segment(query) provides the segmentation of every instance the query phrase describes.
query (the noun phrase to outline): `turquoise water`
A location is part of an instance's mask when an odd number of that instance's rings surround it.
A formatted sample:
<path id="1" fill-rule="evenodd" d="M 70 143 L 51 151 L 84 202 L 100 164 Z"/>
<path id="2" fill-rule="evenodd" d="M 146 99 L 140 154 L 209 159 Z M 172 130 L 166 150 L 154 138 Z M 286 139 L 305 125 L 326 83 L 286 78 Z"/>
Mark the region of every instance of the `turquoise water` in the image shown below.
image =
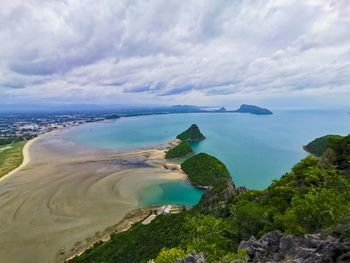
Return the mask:
<path id="1" fill-rule="evenodd" d="M 140 204 L 147 206 L 156 204 L 161 205 L 171 204 L 180 205 L 188 205 L 190 206 L 196 204 L 200 199 L 203 192 L 204 191 L 196 189 L 189 185 L 183 180 L 173 180 L 169 181 L 152 184 L 149 184 L 141 189 L 140 200 Z"/>
<path id="2" fill-rule="evenodd" d="M 120 119 L 113 122 L 93 123 L 76 127 L 66 131 L 64 137 L 77 143 L 89 146 L 108 149 L 115 148 L 131 148 L 167 142 L 186 129 L 193 123 L 197 124 L 207 139 L 200 142 L 192 143 L 193 148 L 196 153 L 205 152 L 215 156 L 225 163 L 231 174 L 236 185 L 243 185 L 251 189 L 262 189 L 268 186 L 271 182 L 290 170 L 292 166 L 307 155 L 301 147 L 315 138 L 328 134 L 335 134 L 346 135 L 350 133 L 350 115 L 345 111 L 337 110 L 309 111 L 276 111 L 274 115 L 257 115 L 230 113 L 211 113 L 177 114 L 146 116 Z M 185 192 L 190 190 L 184 188 Z"/>

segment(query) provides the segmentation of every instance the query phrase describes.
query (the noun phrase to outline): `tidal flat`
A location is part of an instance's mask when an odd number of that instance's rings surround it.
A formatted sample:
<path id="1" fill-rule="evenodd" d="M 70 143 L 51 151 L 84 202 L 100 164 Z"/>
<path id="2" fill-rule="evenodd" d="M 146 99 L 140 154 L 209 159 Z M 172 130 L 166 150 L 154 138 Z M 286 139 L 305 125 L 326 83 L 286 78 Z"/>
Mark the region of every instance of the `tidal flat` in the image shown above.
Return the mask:
<path id="1" fill-rule="evenodd" d="M 130 212 L 141 207 L 139 200 L 139 192 L 142 187 L 153 182 L 157 183 L 172 180 L 185 179 L 186 175 L 178 168 L 169 169 L 164 158 L 164 151 L 170 144 L 164 144 L 125 151 L 96 149 L 75 144 L 62 138 L 60 131 L 40 136 L 29 148 L 30 159 L 29 163 L 0 182 L 0 257 L 2 262 L 30 262 L 62 262 L 70 256 L 76 253 L 77 247 L 89 246 L 92 240 L 99 236 L 111 231 L 110 227 L 121 221 Z"/>

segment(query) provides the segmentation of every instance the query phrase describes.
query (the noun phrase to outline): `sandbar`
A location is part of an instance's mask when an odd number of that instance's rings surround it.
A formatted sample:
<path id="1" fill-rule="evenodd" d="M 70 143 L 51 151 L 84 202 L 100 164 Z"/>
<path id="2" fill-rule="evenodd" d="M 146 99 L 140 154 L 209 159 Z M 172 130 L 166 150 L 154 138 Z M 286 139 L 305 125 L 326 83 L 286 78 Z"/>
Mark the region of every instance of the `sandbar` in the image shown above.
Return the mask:
<path id="1" fill-rule="evenodd" d="M 127 214 L 141 207 L 138 201 L 139 191 L 143 185 L 162 180 L 185 179 L 185 175 L 178 166 L 170 164 L 164 158 L 164 152 L 171 144 L 166 144 L 125 151 L 119 150 L 102 150 L 84 147 L 65 140 L 58 132 L 43 135 L 27 143 L 24 148 L 24 161 L 21 166 L 11 172 L 0 180 L 0 256 L 1 262 L 21 263 L 32 263 L 62 262 L 67 258 L 76 253 L 76 249 L 88 246 L 91 242 L 91 238 L 105 234 L 118 222 L 122 221 Z"/>

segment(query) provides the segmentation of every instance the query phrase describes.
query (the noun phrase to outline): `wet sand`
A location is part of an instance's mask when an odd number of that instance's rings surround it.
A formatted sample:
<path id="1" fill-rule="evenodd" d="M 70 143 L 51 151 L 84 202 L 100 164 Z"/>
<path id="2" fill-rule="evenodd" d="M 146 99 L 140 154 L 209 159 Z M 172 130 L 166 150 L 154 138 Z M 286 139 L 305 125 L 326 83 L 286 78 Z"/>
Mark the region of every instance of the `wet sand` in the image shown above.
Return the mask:
<path id="1" fill-rule="evenodd" d="M 166 144 L 138 149 L 133 152 L 106 150 L 100 150 L 79 146 L 63 140 L 59 133 L 52 133 L 42 136 L 26 148 L 30 154 L 30 161 L 26 164 L 0 181 L 0 262 L 13 263 L 21 262 L 32 263 L 63 262 L 64 259 L 75 253 L 77 247 L 88 246 L 91 242 L 91 238 L 107 231 L 112 226 L 123 219 L 131 211 L 141 207 L 138 202 L 139 189 L 146 183 L 186 177 L 175 165 L 170 170 L 164 157 L 164 150 L 170 145 Z"/>

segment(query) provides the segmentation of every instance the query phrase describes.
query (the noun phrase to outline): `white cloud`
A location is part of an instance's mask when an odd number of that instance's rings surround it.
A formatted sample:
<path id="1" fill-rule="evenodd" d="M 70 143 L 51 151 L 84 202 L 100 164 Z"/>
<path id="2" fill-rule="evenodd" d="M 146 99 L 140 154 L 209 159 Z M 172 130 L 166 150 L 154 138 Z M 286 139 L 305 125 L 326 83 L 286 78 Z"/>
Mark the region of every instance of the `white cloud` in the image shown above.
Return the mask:
<path id="1" fill-rule="evenodd" d="M 333 95 L 333 104 L 337 105 L 336 94 L 350 98 L 350 10 L 347 0 L 290 0 L 190 1 L 154 0 L 116 1 L 110 0 L 94 1 L 20 0 L 14 1 L 0 0 L 0 91 L 3 100 L 13 101 L 26 99 L 30 101 L 56 100 L 70 102 L 121 103 L 162 103 L 221 104 L 237 98 L 244 100 L 273 98 L 277 96 L 288 99 L 288 95 L 314 97 Z"/>

